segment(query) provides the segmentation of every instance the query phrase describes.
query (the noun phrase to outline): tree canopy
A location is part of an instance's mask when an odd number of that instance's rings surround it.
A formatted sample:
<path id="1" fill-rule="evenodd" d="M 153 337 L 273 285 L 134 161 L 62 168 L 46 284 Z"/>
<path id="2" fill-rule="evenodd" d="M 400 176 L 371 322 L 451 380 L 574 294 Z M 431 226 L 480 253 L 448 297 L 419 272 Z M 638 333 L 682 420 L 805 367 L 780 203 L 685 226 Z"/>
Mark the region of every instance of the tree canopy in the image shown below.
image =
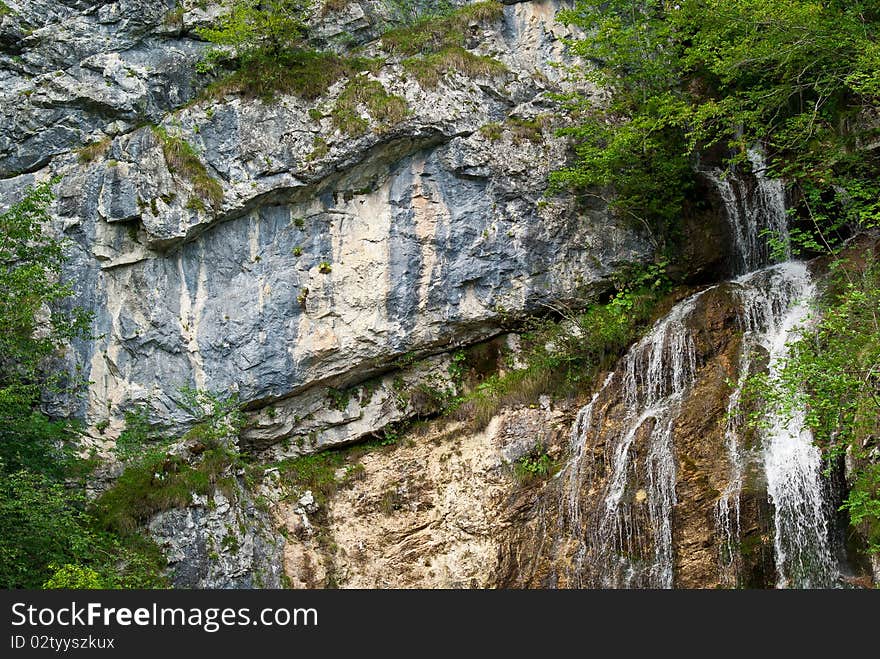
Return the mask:
<path id="1" fill-rule="evenodd" d="M 767 152 L 772 173 L 784 176 L 805 203 L 801 210 L 827 221 L 822 228 L 833 233 L 842 221 L 864 225 L 877 225 L 880 212 L 877 177 L 880 165 L 876 151 L 865 148 L 878 134 L 877 104 L 880 90 L 880 44 L 877 39 L 880 16 L 876 3 L 788 0 L 579 0 L 574 9 L 563 13 L 562 20 L 582 28 L 584 36 L 572 42 L 573 51 L 587 61 L 586 75 L 609 94 L 598 106 L 583 95 L 568 99 L 570 109 L 577 111 L 578 123 L 567 131 L 575 139 L 578 162 L 555 175 L 556 184 L 576 187 L 614 187 L 614 205 L 621 211 L 663 228 L 681 214 L 682 202 L 694 180 L 694 165 L 698 156 L 713 148 L 721 149 L 728 164 L 743 164 L 748 147 L 761 144 Z"/>

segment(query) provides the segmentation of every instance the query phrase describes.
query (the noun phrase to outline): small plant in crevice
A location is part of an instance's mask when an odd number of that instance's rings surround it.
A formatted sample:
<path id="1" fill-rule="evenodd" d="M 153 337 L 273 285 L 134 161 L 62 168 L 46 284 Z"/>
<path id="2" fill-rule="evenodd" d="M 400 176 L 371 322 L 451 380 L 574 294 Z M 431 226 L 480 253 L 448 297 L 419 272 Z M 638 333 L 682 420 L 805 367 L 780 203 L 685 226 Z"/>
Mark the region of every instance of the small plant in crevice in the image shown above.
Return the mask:
<path id="1" fill-rule="evenodd" d="M 332 271 L 332 267 L 328 261 L 322 261 L 318 267 L 318 272 L 321 274 L 330 274 Z"/>
<path id="2" fill-rule="evenodd" d="M 392 487 L 387 489 L 383 492 L 378 505 L 379 511 L 386 516 L 392 515 L 395 511 L 402 509 L 405 502 L 398 489 Z"/>
<path id="3" fill-rule="evenodd" d="M 98 141 L 86 145 L 77 150 L 77 154 L 80 162 L 85 163 L 89 163 L 106 154 L 112 144 L 112 138 L 108 136 Z"/>
<path id="4" fill-rule="evenodd" d="M 347 390 L 336 389 L 331 387 L 332 388 L 328 388 L 327 395 L 331 403 L 331 407 L 339 411 L 343 412 L 347 409 L 349 401 L 351 397 L 351 392 Z"/>
<path id="5" fill-rule="evenodd" d="M 512 464 L 513 474 L 516 480 L 522 485 L 529 485 L 544 480 L 553 474 L 558 467 L 557 463 L 547 452 L 543 445 L 539 444 L 531 451 L 527 454 L 521 457 Z"/>
<path id="6" fill-rule="evenodd" d="M 354 0 L 323 0 L 318 14 L 323 18 L 331 14 L 338 14 L 347 8 Z"/>
<path id="7" fill-rule="evenodd" d="M 402 97 L 388 93 L 382 83 L 377 80 L 366 80 L 358 76 L 347 85 L 338 98 L 330 114 L 334 126 L 343 132 L 356 136 L 366 132 L 369 124 L 361 115 L 360 108 L 364 107 L 367 112 L 377 123 L 376 132 L 383 132 L 404 119 L 409 111 L 406 100 Z"/>
<path id="8" fill-rule="evenodd" d="M 163 18 L 164 25 L 177 30 L 182 30 L 184 26 L 184 20 L 185 8 L 181 5 L 179 5 L 168 11 Z"/>
<path id="9" fill-rule="evenodd" d="M 540 144 L 543 140 L 543 131 L 549 120 L 546 115 L 540 115 L 530 119 L 515 117 L 511 117 L 506 120 L 506 124 L 511 133 L 514 144 L 519 144 L 526 141 L 536 144 Z"/>
<path id="10" fill-rule="evenodd" d="M 479 131 L 481 135 L 490 141 L 493 142 L 499 141 L 503 135 L 503 126 L 497 122 L 490 122 L 480 127 Z"/>
<path id="11" fill-rule="evenodd" d="M 199 213 L 203 213 L 207 212 L 207 207 L 202 199 L 196 196 L 190 196 L 185 205 L 184 208 Z"/>
<path id="12" fill-rule="evenodd" d="M 160 126 L 152 126 L 152 133 L 160 143 L 169 172 L 173 174 L 178 174 L 189 181 L 199 199 L 215 210 L 219 208 L 223 200 L 223 189 L 220 183 L 209 174 L 206 167 L 193 147 L 182 137 L 170 134 L 166 129 Z"/>
<path id="13" fill-rule="evenodd" d="M 461 47 L 453 46 L 432 54 L 408 58 L 402 61 L 403 68 L 416 79 L 422 87 L 429 88 L 436 87 L 444 76 L 450 73 L 459 73 L 467 77 L 475 78 L 480 77 L 495 77 L 508 72 L 508 68 L 501 62 L 493 58 L 474 54 Z"/>
<path id="14" fill-rule="evenodd" d="M 306 156 L 306 160 L 310 162 L 325 157 L 329 152 L 329 146 L 325 139 L 321 137 L 316 137 L 313 146 L 312 151 Z"/>

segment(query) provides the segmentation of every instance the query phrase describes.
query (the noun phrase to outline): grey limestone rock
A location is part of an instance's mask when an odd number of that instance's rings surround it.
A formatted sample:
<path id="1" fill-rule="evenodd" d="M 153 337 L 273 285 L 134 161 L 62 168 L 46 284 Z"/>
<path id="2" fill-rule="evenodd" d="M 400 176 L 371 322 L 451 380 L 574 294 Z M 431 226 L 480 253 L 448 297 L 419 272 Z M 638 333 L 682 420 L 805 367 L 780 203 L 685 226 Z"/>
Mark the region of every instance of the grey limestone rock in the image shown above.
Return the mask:
<path id="1" fill-rule="evenodd" d="M 194 64 L 204 46 L 192 37 L 192 27 L 210 20 L 217 6 L 184 2 L 184 13 L 169 23 L 174 3 L 143 0 L 53 3 L 19 0 L 9 3 L 19 22 L 31 26 L 19 56 L 0 56 L 4 119 L 0 127 L 0 197 L 12 198 L 30 182 L 60 175 L 54 225 L 72 241 L 66 270 L 78 293 L 74 302 L 94 312 L 93 340 L 76 342 L 69 358 L 92 383 L 83 399 L 47 401 L 48 410 L 108 426 L 102 438 L 118 435 L 125 410 L 146 406 L 154 422 L 180 432 L 192 421 L 178 405 L 182 386 L 238 395 L 255 421 L 242 443 L 261 451 L 285 439 L 314 449 L 354 441 L 418 411 L 394 403 L 393 383 L 401 356 L 431 357 L 500 334 L 503 322 L 587 291 L 600 291 L 619 266 L 651 257 L 650 243 L 638 228 L 614 218 L 604 207 L 579 208 L 566 198 L 545 195 L 549 172 L 567 162 L 567 144 L 553 133 L 559 122 L 550 94 L 572 85 L 554 62 L 563 60 L 566 28 L 554 20 L 557 0 L 541 0 L 507 5 L 497 25 L 472 27 L 471 51 L 503 61 L 507 72 L 472 78 L 453 71 L 433 87 L 418 84 L 394 56 L 355 83 L 378 84 L 406 101 L 407 113 L 398 122 L 384 126 L 359 107 L 369 130 L 352 135 L 336 126 L 332 114 L 347 81 L 338 82 L 314 102 L 290 95 L 266 103 L 233 95 L 198 99 Z M 390 3 L 351 2 L 341 17 L 320 16 L 321 25 L 367 24 L 375 32 L 351 30 L 375 52 L 374 33 L 394 17 Z M 202 178 L 170 166 L 164 154 L 168 139 L 186 142 L 200 165 Z M 340 411 L 328 405 L 327 392 L 375 383 L 377 391 Z M 402 374 L 413 387 L 438 369 L 430 360 Z M 217 199 L 206 197 L 205 181 L 215 181 Z M 75 151 L 85 143 L 94 144 L 87 157 Z"/>

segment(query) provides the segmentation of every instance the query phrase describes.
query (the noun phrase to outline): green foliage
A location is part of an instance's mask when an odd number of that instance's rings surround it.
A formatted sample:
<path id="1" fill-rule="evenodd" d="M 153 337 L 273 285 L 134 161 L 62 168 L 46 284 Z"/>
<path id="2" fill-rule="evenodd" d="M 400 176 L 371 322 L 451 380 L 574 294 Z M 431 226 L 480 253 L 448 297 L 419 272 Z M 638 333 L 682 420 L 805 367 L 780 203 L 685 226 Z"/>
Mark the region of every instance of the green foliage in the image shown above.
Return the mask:
<path id="1" fill-rule="evenodd" d="M 328 397 L 331 402 L 331 407 L 340 411 L 345 411 L 348 405 L 351 395 L 350 390 L 345 389 L 343 390 L 337 389 L 330 387 L 332 388 L 328 388 Z"/>
<path id="2" fill-rule="evenodd" d="M 64 310 L 73 290 L 70 284 L 60 279 L 64 245 L 48 228 L 52 181 L 27 189 L 21 201 L 0 214 L 0 301 L 0 458 L 9 472 L 25 468 L 59 477 L 64 471 L 69 456 L 65 448 L 71 438 L 70 424 L 49 419 L 38 410 L 41 392 L 45 390 L 73 395 L 83 382 L 77 374 L 50 368 L 53 359 L 58 357 L 70 340 L 88 336 L 90 316 L 80 309 Z"/>
<path id="3" fill-rule="evenodd" d="M 184 207 L 188 210 L 194 211 L 198 213 L 205 213 L 208 209 L 204 202 L 199 197 L 195 196 L 191 196 L 187 201 Z"/>
<path id="4" fill-rule="evenodd" d="M 147 407 L 140 407 L 124 412 L 125 427 L 116 440 L 115 453 L 120 460 L 127 461 L 144 453 L 148 448 L 157 446 L 165 440 L 164 436 L 159 428 L 150 422 Z"/>
<path id="5" fill-rule="evenodd" d="M 333 83 L 362 71 L 375 70 L 378 62 L 366 58 L 342 56 L 331 52 L 319 52 L 303 47 L 306 32 L 305 17 L 310 3 L 304 0 L 234 0 L 231 11 L 212 26 L 197 31 L 201 37 L 219 46 L 210 50 L 198 67 L 201 72 L 214 72 L 220 63 L 234 70 L 207 88 L 207 94 L 217 96 L 233 92 L 241 93 L 247 97 L 270 101 L 279 93 L 294 93 L 306 99 L 314 99 L 325 93 Z"/>
<path id="6" fill-rule="evenodd" d="M 578 162 L 554 175 L 554 184 L 600 193 L 622 212 L 658 230 L 674 226 L 695 177 L 691 165 L 696 154 L 716 145 L 727 150 L 730 165 L 744 163 L 748 147 L 760 143 L 767 149 L 772 174 L 784 176 L 804 198 L 797 211 L 819 231 L 833 234 L 839 213 L 825 211 L 845 210 L 847 220 L 860 228 L 878 224 L 878 155 L 863 148 L 878 131 L 867 122 L 856 120 L 876 104 L 878 83 L 877 8 L 873 2 L 821 3 L 806 0 L 684 0 L 674 3 L 657 0 L 581 0 L 561 18 L 586 30 L 586 37 L 571 44 L 574 52 L 592 62 L 585 75 L 612 93 L 606 103 L 596 108 L 584 97 L 565 98 L 577 125 L 562 132 L 573 136 Z M 831 226 L 823 226 L 821 214 L 834 219 Z"/>
<path id="7" fill-rule="evenodd" d="M 361 107 L 365 108 L 371 117 L 377 122 L 376 131 L 380 133 L 403 120 L 409 111 L 405 98 L 388 93 L 382 83 L 377 80 L 366 80 L 361 77 L 355 77 L 344 89 L 338 98 L 330 115 L 334 125 L 342 131 L 352 135 L 359 135 L 367 131 L 368 123 L 361 114 Z"/>
<path id="8" fill-rule="evenodd" d="M 271 61 L 301 46 L 306 31 L 305 18 L 310 3 L 304 0 L 234 0 L 228 13 L 222 16 L 214 25 L 197 30 L 198 35 L 209 42 L 229 48 L 241 64 L 245 66 L 253 62 Z M 214 50 L 210 55 L 214 58 L 221 56 L 225 51 Z"/>
<path id="9" fill-rule="evenodd" d="M 451 72 L 458 72 L 469 77 L 492 76 L 504 73 L 508 70 L 501 62 L 489 57 L 476 55 L 466 50 L 471 23 L 489 23 L 499 20 L 503 13 L 503 5 L 495 0 L 490 0 L 472 4 L 440 14 L 426 15 L 409 25 L 393 29 L 383 34 L 381 41 L 383 48 L 392 53 L 406 56 L 402 63 L 407 72 L 414 76 L 423 87 L 435 87 L 444 76 Z"/>
<path id="10" fill-rule="evenodd" d="M 841 509 L 849 512 L 850 522 L 854 527 L 864 529 L 867 542 L 867 549 L 869 553 L 880 553 L 880 464 L 871 464 L 861 470 Z"/>
<path id="11" fill-rule="evenodd" d="M 126 415 L 126 427 L 117 443 L 117 452 L 126 462 L 126 468 L 114 484 L 95 500 L 89 511 L 101 531 L 118 539 L 118 543 L 128 551 L 143 557 L 142 562 L 149 566 L 161 562 L 161 551 L 143 535 L 142 526 L 154 515 L 165 510 L 190 505 L 194 495 L 211 496 L 219 489 L 228 497 L 234 496 L 236 486 L 232 470 L 242 465 L 235 444 L 245 420 L 236 396 L 225 397 L 206 391 L 183 388 L 179 405 L 197 421 L 181 439 L 190 457 L 168 452 L 168 441 L 159 430 L 150 425 L 145 408 L 132 411 Z"/>
<path id="12" fill-rule="evenodd" d="M 295 485 L 300 491 L 311 490 L 317 502 L 322 505 L 337 489 L 336 471 L 345 466 L 345 454 L 340 451 L 328 451 L 320 453 L 303 456 L 283 461 L 278 465 L 283 481 Z"/>
<path id="13" fill-rule="evenodd" d="M 500 140 L 503 135 L 503 127 L 500 123 L 494 122 L 490 122 L 480 127 L 479 132 L 480 130 L 481 135 L 490 141 L 495 142 Z"/>
<path id="14" fill-rule="evenodd" d="M 139 588 L 160 586 L 164 581 L 157 575 L 162 563 L 157 547 L 124 547 L 117 538 L 100 530 L 86 510 L 83 496 L 41 474 L 20 471 L 4 474 L 0 482 L 0 588 L 74 587 L 87 587 L 83 581 L 105 588 Z"/>
<path id="15" fill-rule="evenodd" d="M 161 144 L 165 160 L 169 170 L 173 174 L 179 174 L 190 182 L 199 198 L 192 198 L 188 203 L 187 207 L 194 210 L 202 210 L 205 206 L 200 201 L 206 203 L 215 210 L 219 208 L 223 199 L 223 189 L 219 182 L 209 174 L 203 162 L 192 146 L 182 137 L 170 134 L 165 128 L 158 126 L 153 126 L 152 131 Z"/>
<path id="16" fill-rule="evenodd" d="M 464 6 L 443 15 L 426 15 L 410 25 L 388 31 L 381 38 L 383 47 L 391 52 L 405 55 L 430 54 L 450 48 L 461 48 L 466 45 L 470 22 L 487 23 L 500 19 L 503 13 L 503 5 L 496 0 L 488 0 Z"/>
<path id="17" fill-rule="evenodd" d="M 293 93 L 307 100 L 314 100 L 327 92 L 331 85 L 340 80 L 351 77 L 362 71 L 376 72 L 378 65 L 376 60 L 360 57 L 338 55 L 334 53 L 300 50 L 282 54 L 269 60 L 256 60 L 245 63 L 232 63 L 236 70 L 210 85 L 206 91 L 209 96 L 219 97 L 231 92 L 241 93 L 247 98 L 258 98 L 269 103 L 279 93 Z"/>
<path id="18" fill-rule="evenodd" d="M 210 449 L 220 448 L 234 450 L 237 440 L 246 421 L 237 393 L 227 396 L 208 391 L 185 387 L 181 389 L 181 398 L 177 403 L 196 420 L 196 424 L 182 437 L 183 441 L 196 440 L 200 445 Z"/>
<path id="19" fill-rule="evenodd" d="M 537 144 L 543 143 L 543 133 L 549 123 L 550 119 L 549 115 L 539 115 L 530 119 L 518 117 L 509 117 L 504 123 L 490 122 L 480 127 L 480 133 L 487 139 L 493 142 L 501 140 L 505 133 L 509 134 L 515 145 L 527 141 Z"/>
<path id="20" fill-rule="evenodd" d="M 184 19 L 185 9 L 181 4 L 173 9 L 169 10 L 165 15 L 162 22 L 167 26 L 181 30 L 184 26 Z"/>
<path id="21" fill-rule="evenodd" d="M 556 463 L 546 451 L 542 445 L 538 445 L 532 451 L 516 460 L 513 465 L 513 473 L 516 480 L 522 485 L 528 485 L 545 479 L 552 475 L 558 467 Z"/>
<path id="22" fill-rule="evenodd" d="M 508 70 L 504 64 L 490 57 L 476 55 L 458 46 L 452 46 L 432 54 L 408 58 L 403 60 L 404 69 L 414 77 L 423 87 L 430 88 L 437 86 L 442 78 L 449 73 L 457 72 L 469 77 L 484 77 L 501 75 Z"/>
<path id="23" fill-rule="evenodd" d="M 512 136 L 512 140 L 516 145 L 526 141 L 540 144 L 543 140 L 543 131 L 547 121 L 547 116 L 539 116 L 529 119 L 514 117 L 509 117 L 505 123 Z"/>
<path id="24" fill-rule="evenodd" d="M 49 564 L 49 569 L 54 571 L 51 577 L 41 586 L 45 589 L 106 589 L 107 585 L 97 571 L 85 566 L 67 563 L 63 565 Z"/>
<path id="25" fill-rule="evenodd" d="M 41 391 L 74 391 L 82 382 L 78 375 L 51 368 L 51 361 L 70 339 L 87 336 L 89 316 L 79 310 L 63 311 L 72 288 L 60 279 L 64 245 L 48 229 L 51 182 L 29 189 L 22 200 L 0 216 L 0 283 L 5 291 L 0 306 L 0 588 L 66 587 L 96 585 L 108 588 L 162 586 L 160 551 L 146 543 L 126 547 L 117 537 L 100 529 L 86 507 L 82 491 L 72 483 L 89 465 L 88 461 L 77 460 L 72 449 L 76 442 L 73 426 L 64 420 L 51 420 L 38 409 Z"/>
<path id="26" fill-rule="evenodd" d="M 39 587 L 50 575 L 48 564 L 81 560 L 89 554 L 94 538 L 83 518 L 62 484 L 53 482 L 44 476 L 23 471 L 5 474 L 0 483 L 0 561 L 0 583 L 4 588 Z"/>
<path id="27" fill-rule="evenodd" d="M 306 161 L 311 161 L 318 160 L 326 156 L 329 152 L 329 146 L 325 139 L 321 137 L 316 137 L 314 142 L 312 151 L 306 156 Z"/>
<path id="28" fill-rule="evenodd" d="M 448 371 L 453 382 L 460 383 L 466 370 L 466 364 L 467 356 L 463 350 L 459 350 L 452 354 L 451 360 Z"/>
<path id="29" fill-rule="evenodd" d="M 104 492 L 94 503 L 94 514 L 101 528 L 127 539 L 138 536 L 141 525 L 160 512 L 189 505 L 194 495 L 209 496 L 217 489 L 230 490 L 233 486 L 227 473 L 236 462 L 237 455 L 222 448 L 214 448 L 202 451 L 200 463 L 193 466 L 180 456 L 170 455 L 163 449 L 155 449 L 147 452 L 129 464 L 111 488 Z"/>
<path id="30" fill-rule="evenodd" d="M 311 490 L 317 504 L 322 506 L 340 488 L 349 486 L 355 481 L 362 480 L 365 476 L 365 468 L 358 460 L 365 453 L 382 445 L 380 442 L 370 442 L 344 449 L 334 449 L 284 460 L 277 465 L 283 482 L 293 487 L 294 496 L 299 496 L 307 490 Z"/>

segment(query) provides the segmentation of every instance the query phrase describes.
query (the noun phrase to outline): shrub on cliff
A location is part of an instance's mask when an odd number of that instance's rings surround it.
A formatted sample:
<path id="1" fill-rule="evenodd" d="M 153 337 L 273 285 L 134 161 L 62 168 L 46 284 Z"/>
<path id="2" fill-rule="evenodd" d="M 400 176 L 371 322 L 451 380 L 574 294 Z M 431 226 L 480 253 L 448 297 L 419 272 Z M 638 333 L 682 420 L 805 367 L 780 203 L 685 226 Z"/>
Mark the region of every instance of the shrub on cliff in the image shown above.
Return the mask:
<path id="1" fill-rule="evenodd" d="M 51 419 L 40 410 L 41 394 L 48 390 L 74 392 L 83 379 L 60 367 L 59 355 L 69 341 L 88 334 L 90 315 L 79 309 L 69 309 L 72 286 L 63 280 L 64 243 L 49 228 L 52 181 L 29 188 L 21 200 L 0 214 L 0 354 L 0 588 L 36 588 L 70 582 L 74 574 L 93 576 L 89 583 L 103 587 L 143 587 L 160 584 L 157 556 L 143 548 L 124 548 L 115 536 L 100 531 L 87 511 L 82 491 L 70 485 L 90 464 L 74 457 L 75 427 L 65 419 Z"/>
<path id="2" fill-rule="evenodd" d="M 0 214 L 0 302 L 0 458 L 9 472 L 24 468 L 56 476 L 63 470 L 63 448 L 68 431 L 66 424 L 48 418 L 39 411 L 41 391 L 74 390 L 81 382 L 75 374 L 52 368 L 52 363 L 69 340 L 87 335 L 90 316 L 79 309 L 65 310 L 64 306 L 72 293 L 72 286 L 60 279 L 63 257 L 63 242 L 48 231 L 49 216 L 48 209 L 52 199 L 51 181 L 28 189 L 21 201 Z"/>
<path id="3" fill-rule="evenodd" d="M 567 99 L 576 125 L 567 131 L 575 141 L 576 164 L 556 174 L 555 183 L 593 191 L 606 197 L 621 213 L 663 230 L 675 225 L 695 176 L 693 165 L 710 147 L 723 151 L 729 164 L 746 163 L 748 147 L 761 143 L 767 151 L 772 174 L 785 177 L 802 201 L 797 210 L 811 227 L 825 233 L 824 239 L 802 233 L 805 239 L 831 244 L 844 223 L 860 228 L 880 221 L 880 187 L 877 183 L 880 161 L 875 149 L 865 148 L 877 138 L 875 111 L 880 85 L 880 45 L 877 40 L 880 15 L 876 2 L 817 2 L 798 0 L 579 0 L 573 10 L 561 13 L 563 20 L 583 28 L 585 36 L 572 42 L 573 51 L 591 63 L 582 69 L 587 77 L 609 92 L 606 100 L 598 104 L 590 97 L 576 95 Z"/>
<path id="4" fill-rule="evenodd" d="M 248 96 L 270 100 L 278 92 L 293 92 L 308 98 L 315 98 L 325 91 L 336 79 L 367 69 L 368 61 L 363 58 L 347 58 L 331 53 L 319 53 L 305 47 L 306 19 L 311 4 L 310 0 L 234 0 L 228 13 L 219 18 L 215 24 L 198 30 L 198 36 L 217 45 L 209 50 L 197 69 L 203 72 L 214 71 L 220 62 L 234 70 L 212 86 L 213 92 L 240 91 Z"/>

